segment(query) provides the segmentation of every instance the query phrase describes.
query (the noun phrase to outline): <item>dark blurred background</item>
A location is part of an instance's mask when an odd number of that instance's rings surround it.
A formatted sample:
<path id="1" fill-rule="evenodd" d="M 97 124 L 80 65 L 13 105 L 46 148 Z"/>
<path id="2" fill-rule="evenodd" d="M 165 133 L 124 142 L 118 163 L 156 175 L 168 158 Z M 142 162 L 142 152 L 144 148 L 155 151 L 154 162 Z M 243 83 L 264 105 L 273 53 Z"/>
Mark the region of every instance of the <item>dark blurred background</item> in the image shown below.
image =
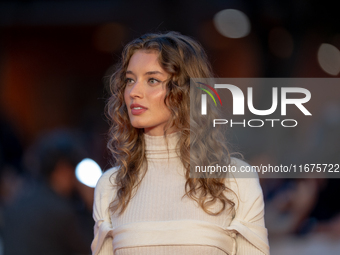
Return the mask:
<path id="1" fill-rule="evenodd" d="M 26 254 L 45 254 L 52 247 L 64 247 L 52 254 L 88 254 L 92 235 L 92 214 L 93 189 L 74 178 L 75 158 L 92 158 L 104 170 L 109 168 L 109 157 L 106 150 L 106 134 L 108 127 L 103 110 L 107 97 L 107 78 L 118 59 L 123 46 L 132 39 L 148 32 L 174 30 L 196 38 L 206 50 L 217 77 L 340 77 L 340 12 L 336 1 L 326 0 L 257 0 L 163 1 L 104 1 L 46 1 L 0 1 L 0 232 L 0 255 L 23 254 L 13 243 L 21 243 L 20 228 L 34 229 L 49 242 L 48 238 L 58 239 L 48 234 L 44 228 L 38 229 L 35 224 L 26 225 L 28 220 L 39 221 L 32 211 L 32 203 L 38 208 L 49 201 L 57 201 L 43 214 L 39 218 L 47 217 L 46 222 L 53 216 L 49 213 L 56 210 L 64 217 L 59 222 L 77 222 L 71 237 L 64 234 L 60 226 L 60 243 L 56 242 L 45 247 L 34 247 L 26 243 Z M 336 200 L 340 193 L 338 179 L 301 179 L 295 180 L 267 179 L 261 181 L 266 203 L 266 214 L 272 254 L 321 254 L 340 254 L 340 208 Z M 311 105 L 318 121 L 301 123 L 300 133 L 270 134 L 286 148 L 287 155 L 293 155 L 298 150 L 303 150 L 306 162 L 323 150 L 322 159 L 339 162 L 340 148 L 340 99 L 333 91 L 326 91 L 321 85 L 318 92 L 324 95 L 324 101 Z M 260 150 L 248 145 L 252 140 L 239 139 L 238 146 L 249 163 L 268 162 L 274 164 L 285 155 L 272 155 L 273 142 L 266 138 Z M 308 141 L 304 146 L 293 144 L 301 132 L 304 136 L 301 142 Z M 38 197 L 44 189 L 49 189 L 51 197 Z M 48 160 L 49 172 L 46 176 L 42 162 Z M 70 149 L 77 152 L 73 158 L 68 157 Z M 54 151 L 44 156 L 40 151 Z M 77 248 L 66 241 L 71 239 Z M 56 145 L 56 141 L 67 141 Z"/>

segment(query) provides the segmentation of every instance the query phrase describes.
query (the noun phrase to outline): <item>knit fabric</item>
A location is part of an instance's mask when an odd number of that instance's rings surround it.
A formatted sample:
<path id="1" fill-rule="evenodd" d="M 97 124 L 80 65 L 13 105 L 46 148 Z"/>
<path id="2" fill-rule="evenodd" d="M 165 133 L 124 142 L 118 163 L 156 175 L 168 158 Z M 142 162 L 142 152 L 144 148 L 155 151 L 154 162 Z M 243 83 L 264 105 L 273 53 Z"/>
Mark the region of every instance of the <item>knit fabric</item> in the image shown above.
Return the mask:
<path id="1" fill-rule="evenodd" d="M 163 136 L 154 136 L 144 135 L 146 145 L 147 165 L 148 169 L 136 193 L 130 201 L 124 213 L 120 215 L 112 214 L 109 210 L 109 205 L 115 197 L 116 189 L 113 184 L 118 168 L 113 168 L 105 172 L 96 185 L 93 217 L 95 221 L 94 234 L 94 239 L 91 246 L 93 255 L 171 255 L 175 254 L 196 255 L 235 255 L 258 255 L 269 254 L 267 231 L 264 224 L 264 207 L 262 191 L 256 172 L 252 178 L 230 178 L 226 180 L 226 185 L 236 193 L 226 192 L 227 197 L 235 202 L 236 216 L 232 217 L 229 207 L 217 216 L 209 215 L 193 200 L 185 196 L 185 170 L 178 155 L 177 142 L 179 138 L 179 133 L 174 133 L 167 136 L 168 144 Z M 232 158 L 232 164 L 239 168 L 246 163 L 238 159 Z M 209 211 L 218 211 L 222 204 L 216 203 L 209 207 Z"/>

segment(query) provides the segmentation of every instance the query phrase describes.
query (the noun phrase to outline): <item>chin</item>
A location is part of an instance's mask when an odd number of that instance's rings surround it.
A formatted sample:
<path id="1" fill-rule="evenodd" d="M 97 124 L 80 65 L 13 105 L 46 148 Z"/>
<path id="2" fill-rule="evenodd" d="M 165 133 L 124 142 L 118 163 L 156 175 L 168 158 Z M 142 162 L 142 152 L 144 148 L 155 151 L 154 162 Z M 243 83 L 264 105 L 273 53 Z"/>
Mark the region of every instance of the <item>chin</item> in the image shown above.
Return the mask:
<path id="1" fill-rule="evenodd" d="M 134 128 L 139 128 L 140 129 L 145 128 L 145 124 L 144 126 L 142 123 L 134 121 L 132 121 L 131 124 Z"/>

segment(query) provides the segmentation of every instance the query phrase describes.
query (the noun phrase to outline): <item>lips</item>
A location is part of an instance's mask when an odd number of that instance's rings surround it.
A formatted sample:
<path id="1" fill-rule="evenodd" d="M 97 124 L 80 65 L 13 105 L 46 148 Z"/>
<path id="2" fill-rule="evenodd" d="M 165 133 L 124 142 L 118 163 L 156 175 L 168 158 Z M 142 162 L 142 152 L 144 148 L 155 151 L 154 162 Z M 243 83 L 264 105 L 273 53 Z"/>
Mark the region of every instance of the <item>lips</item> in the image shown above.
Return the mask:
<path id="1" fill-rule="evenodd" d="M 132 104 L 130 105 L 131 113 L 134 115 L 139 115 L 145 112 L 148 108 L 145 107 L 139 104 Z"/>

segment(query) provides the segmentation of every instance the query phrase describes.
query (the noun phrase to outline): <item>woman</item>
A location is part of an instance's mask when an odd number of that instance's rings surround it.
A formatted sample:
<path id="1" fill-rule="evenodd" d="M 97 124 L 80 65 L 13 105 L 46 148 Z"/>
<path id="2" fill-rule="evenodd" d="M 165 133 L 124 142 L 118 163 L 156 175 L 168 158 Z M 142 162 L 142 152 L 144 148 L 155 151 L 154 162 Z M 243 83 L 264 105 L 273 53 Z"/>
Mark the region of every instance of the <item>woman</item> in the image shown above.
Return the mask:
<path id="1" fill-rule="evenodd" d="M 208 128 L 208 120 L 195 116 L 189 121 L 190 114 L 190 78 L 198 77 L 205 78 L 213 77 L 204 49 L 193 39 L 175 32 L 163 34 L 147 34 L 129 43 L 123 50 L 121 62 L 111 78 L 111 96 L 108 102 L 108 116 L 111 121 L 110 136 L 108 147 L 113 155 L 115 167 L 105 172 L 98 182 L 95 192 L 94 213 L 95 226 L 94 230 L 95 236 L 91 247 L 93 254 L 107 255 L 144 254 L 196 254 L 224 255 L 243 254 L 269 254 L 267 231 L 264 225 L 263 198 L 257 175 L 252 178 L 190 178 L 190 168 L 194 165 L 203 165 L 209 162 L 222 162 L 239 166 L 247 164 L 242 161 L 229 156 L 221 131 L 210 132 Z M 194 96 L 191 101 L 197 103 L 200 99 Z M 190 145 L 196 149 L 190 151 Z M 215 117 L 211 114 L 207 118 Z"/>

